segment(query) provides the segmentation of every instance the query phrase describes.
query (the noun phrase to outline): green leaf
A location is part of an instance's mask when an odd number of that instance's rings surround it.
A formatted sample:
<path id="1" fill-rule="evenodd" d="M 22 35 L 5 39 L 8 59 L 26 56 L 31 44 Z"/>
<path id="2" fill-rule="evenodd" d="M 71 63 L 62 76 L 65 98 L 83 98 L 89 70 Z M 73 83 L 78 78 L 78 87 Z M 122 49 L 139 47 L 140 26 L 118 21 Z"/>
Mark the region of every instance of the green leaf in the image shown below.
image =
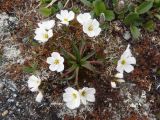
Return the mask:
<path id="1" fill-rule="evenodd" d="M 159 8 L 160 6 L 160 0 L 154 0 L 154 7 L 155 7 Z"/>
<path id="2" fill-rule="evenodd" d="M 76 60 L 76 57 L 72 54 L 68 52 L 64 49 L 62 47 L 62 53 L 65 58 L 65 59 L 69 60 L 73 59 L 71 60 Z"/>
<path id="3" fill-rule="evenodd" d="M 105 3 L 101 0 L 95 0 L 93 3 L 94 11 L 97 16 L 100 16 L 101 13 L 105 13 L 106 12 L 106 8 Z"/>
<path id="4" fill-rule="evenodd" d="M 134 39 L 138 39 L 140 35 L 140 33 L 139 29 L 135 26 L 130 26 L 130 30 L 132 35 Z"/>
<path id="5" fill-rule="evenodd" d="M 53 0 L 40 0 L 41 3 L 49 3 Z"/>
<path id="6" fill-rule="evenodd" d="M 139 21 L 140 21 L 139 15 L 136 13 L 130 12 L 132 13 L 128 14 L 124 20 L 124 23 L 127 25 L 134 25 Z"/>
<path id="7" fill-rule="evenodd" d="M 73 79 L 76 75 L 75 71 L 70 77 L 67 77 L 61 80 L 69 80 Z"/>
<path id="8" fill-rule="evenodd" d="M 93 67 L 87 60 L 82 66 L 87 69 L 93 72 L 96 72 L 95 67 L 94 69 L 94 65 Z"/>
<path id="9" fill-rule="evenodd" d="M 85 61 L 92 57 L 94 55 L 95 55 L 96 52 L 94 51 L 81 59 L 83 60 L 81 61 Z"/>
<path id="10" fill-rule="evenodd" d="M 50 16 L 52 13 L 52 9 L 43 7 L 42 6 L 39 10 L 40 14 L 41 14 L 46 17 Z"/>
<path id="11" fill-rule="evenodd" d="M 23 71 L 26 73 L 34 73 L 37 69 L 38 64 L 37 63 L 33 63 L 31 66 L 27 66 L 23 67 Z"/>
<path id="12" fill-rule="evenodd" d="M 156 26 L 153 20 L 151 20 L 149 21 L 144 24 L 144 28 L 149 31 L 152 32 L 154 31 Z"/>
<path id="13" fill-rule="evenodd" d="M 107 10 L 103 13 L 105 14 L 105 19 L 108 21 L 113 21 L 111 20 L 115 19 L 115 15 L 113 11 L 111 10 Z"/>
<path id="14" fill-rule="evenodd" d="M 58 4 L 58 9 L 61 10 L 63 9 L 63 5 L 61 1 L 59 1 Z"/>
<path id="15" fill-rule="evenodd" d="M 81 45 L 80 50 L 80 56 L 82 57 L 85 51 L 86 47 L 85 44 L 86 46 L 86 44 L 84 40 L 81 40 L 81 44 L 80 47 Z"/>
<path id="16" fill-rule="evenodd" d="M 151 1 L 147 1 L 143 2 L 142 4 L 139 4 L 141 5 L 136 8 L 136 12 L 139 14 L 143 14 L 147 12 L 152 8 L 153 4 L 153 2 Z"/>
<path id="17" fill-rule="evenodd" d="M 74 42 L 72 44 L 73 52 L 76 57 L 76 60 L 79 62 L 81 58 L 80 51 Z"/>
<path id="18" fill-rule="evenodd" d="M 154 16 L 160 20 L 160 14 L 155 14 Z"/>
<path id="19" fill-rule="evenodd" d="M 49 8 L 41 7 L 39 10 L 40 14 L 41 14 L 46 17 L 50 16 L 51 15 L 52 15 L 57 12 L 58 9 L 54 7 Z"/>
<path id="20" fill-rule="evenodd" d="M 85 6 L 92 7 L 91 1 L 90 3 L 88 0 L 87 0 L 80 0 Z"/>

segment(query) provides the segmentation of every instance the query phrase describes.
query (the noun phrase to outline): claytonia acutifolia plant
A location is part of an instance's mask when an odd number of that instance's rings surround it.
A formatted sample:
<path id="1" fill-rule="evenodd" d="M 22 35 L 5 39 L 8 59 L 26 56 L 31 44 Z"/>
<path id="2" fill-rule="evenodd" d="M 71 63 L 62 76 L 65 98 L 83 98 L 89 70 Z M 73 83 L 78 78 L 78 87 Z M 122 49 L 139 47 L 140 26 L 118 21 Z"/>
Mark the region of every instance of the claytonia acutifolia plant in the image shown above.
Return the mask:
<path id="1" fill-rule="evenodd" d="M 42 29 L 48 30 L 52 29 L 55 25 L 55 20 L 47 20 L 49 21 L 45 21 L 38 23 L 39 28 L 44 28 Z"/>
<path id="2" fill-rule="evenodd" d="M 71 109 L 74 109 L 79 107 L 80 105 L 80 96 L 78 91 L 70 87 L 69 87 L 65 89 L 65 93 L 63 95 L 63 101 L 66 102 L 66 106 Z"/>
<path id="3" fill-rule="evenodd" d="M 52 37 L 53 36 L 53 32 L 50 28 L 50 30 L 46 30 L 43 28 L 37 28 L 35 32 L 36 36 L 33 38 L 36 40 L 40 43 L 44 43 L 48 41 L 48 39 Z"/>
<path id="4" fill-rule="evenodd" d="M 83 32 L 85 33 L 90 37 L 95 37 L 99 35 L 101 31 L 101 29 L 99 25 L 99 22 L 95 19 L 90 19 L 84 23 L 83 26 Z"/>
<path id="5" fill-rule="evenodd" d="M 61 10 L 59 15 L 58 13 L 56 16 L 59 20 L 60 20 L 62 24 L 69 25 L 69 22 L 73 20 L 75 16 L 75 13 L 72 11 L 65 10 Z"/>
<path id="6" fill-rule="evenodd" d="M 73 51 L 72 52 L 74 53 L 67 52 L 66 50 L 62 49 L 63 55 L 67 62 L 69 67 L 66 71 L 62 76 L 65 80 L 69 80 L 75 78 L 75 85 L 79 86 L 78 85 L 78 81 L 79 71 L 83 68 L 88 69 L 88 70 L 96 73 L 97 71 L 96 72 L 94 65 L 93 67 L 92 63 L 96 64 L 100 64 L 103 62 L 99 61 L 89 61 L 89 59 L 95 55 L 95 51 L 92 52 L 87 55 L 85 55 L 86 48 L 86 44 L 82 39 L 80 47 L 78 48 L 74 42 L 72 44 Z"/>
<path id="7" fill-rule="evenodd" d="M 128 45 L 127 48 L 121 56 L 120 61 L 119 59 L 118 64 L 116 70 L 121 73 L 125 72 L 124 71 L 128 73 L 132 72 L 134 69 L 134 67 L 132 65 L 136 64 L 136 60 L 134 56 L 133 58 L 130 48 L 130 45 Z"/>
<path id="8" fill-rule="evenodd" d="M 62 72 L 64 69 L 64 58 L 61 56 L 60 55 L 58 52 L 54 52 L 50 55 L 52 56 L 47 58 L 47 63 L 50 64 L 49 69 L 52 71 Z"/>
<path id="9" fill-rule="evenodd" d="M 85 105 L 87 105 L 87 102 L 95 102 L 95 92 L 96 92 L 95 88 L 91 88 L 85 87 L 84 88 L 79 90 L 81 102 Z"/>
<path id="10" fill-rule="evenodd" d="M 90 13 L 83 13 L 82 15 L 82 13 L 77 16 L 77 20 L 81 25 L 85 25 L 83 24 L 92 18 L 91 17 Z"/>
<path id="11" fill-rule="evenodd" d="M 43 95 L 41 91 L 40 91 L 38 87 L 39 87 L 41 83 L 41 79 L 40 78 L 33 75 L 29 77 L 28 81 L 28 85 L 29 89 L 33 92 L 39 92 L 36 98 L 37 103 L 38 102 L 41 102 L 42 98 L 43 100 Z"/>

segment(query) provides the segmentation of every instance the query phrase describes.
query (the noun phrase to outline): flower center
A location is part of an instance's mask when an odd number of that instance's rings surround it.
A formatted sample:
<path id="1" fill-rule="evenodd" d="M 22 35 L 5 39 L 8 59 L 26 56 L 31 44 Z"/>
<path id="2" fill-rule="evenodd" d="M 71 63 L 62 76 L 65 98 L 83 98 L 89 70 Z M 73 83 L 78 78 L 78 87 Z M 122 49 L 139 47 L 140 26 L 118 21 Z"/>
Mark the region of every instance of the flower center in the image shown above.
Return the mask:
<path id="1" fill-rule="evenodd" d="M 68 22 L 68 19 L 66 18 L 63 19 L 65 20 L 63 21 Z"/>
<path id="2" fill-rule="evenodd" d="M 49 37 L 48 34 L 43 34 L 43 38 L 47 39 Z"/>
<path id="3" fill-rule="evenodd" d="M 75 100 L 77 97 L 77 96 L 74 92 L 72 95 Z"/>
<path id="4" fill-rule="evenodd" d="M 81 94 L 82 96 L 86 96 L 86 92 L 84 90 Z"/>
<path id="5" fill-rule="evenodd" d="M 121 62 L 122 65 L 125 65 L 126 63 L 127 62 L 123 59 Z"/>
<path id="6" fill-rule="evenodd" d="M 91 25 L 88 27 L 88 31 L 93 31 L 93 25 Z"/>
<path id="7" fill-rule="evenodd" d="M 55 61 L 54 59 L 54 64 L 57 64 L 55 65 L 59 64 L 59 60 L 57 58 Z"/>

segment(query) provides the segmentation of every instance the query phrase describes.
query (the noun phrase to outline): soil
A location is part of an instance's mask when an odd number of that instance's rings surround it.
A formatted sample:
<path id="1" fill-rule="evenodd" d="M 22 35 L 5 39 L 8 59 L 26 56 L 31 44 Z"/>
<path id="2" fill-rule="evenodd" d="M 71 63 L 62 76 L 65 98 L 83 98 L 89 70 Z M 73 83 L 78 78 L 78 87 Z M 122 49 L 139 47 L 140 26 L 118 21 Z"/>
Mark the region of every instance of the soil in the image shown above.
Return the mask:
<path id="1" fill-rule="evenodd" d="M 55 19 L 54 15 L 48 18 L 43 17 L 35 8 L 38 6 L 39 2 L 31 0 L 26 1 L 24 0 L 2 0 L 0 3 L 0 76 L 0 120 L 160 120 L 160 87 L 158 87 L 160 84 L 160 36 L 159 32 L 160 26 L 160 21 L 156 21 L 156 30 L 150 33 L 143 30 L 141 30 L 141 36 L 139 40 L 134 40 L 131 38 L 127 40 L 124 39 L 124 33 L 129 30 L 122 22 L 117 20 L 110 23 L 110 27 L 109 30 L 105 30 L 96 38 L 92 39 L 83 34 L 82 30 L 75 19 L 68 28 L 55 26 L 54 33 L 54 37 L 42 46 L 35 41 L 33 41 L 34 31 L 37 26 L 37 23 L 45 19 Z M 87 86 L 96 88 L 96 103 L 90 103 L 86 106 L 82 105 L 77 109 L 71 110 L 66 107 L 62 97 L 64 90 L 68 85 L 69 82 L 70 86 L 74 81 L 64 81 L 60 80 L 61 74 L 49 71 L 46 59 L 54 50 L 59 51 L 61 47 L 67 49 L 67 51 L 71 51 L 71 41 L 76 37 L 78 43 L 83 37 L 88 43 L 87 47 L 88 51 L 96 50 L 96 54 L 95 58 L 105 61 L 103 65 L 94 65 L 100 73 L 96 74 L 86 70 L 80 71 L 80 87 Z M 129 74 L 125 74 L 125 83 L 118 84 L 118 88 L 114 89 L 111 86 L 110 82 L 116 78 L 113 77 L 116 72 L 116 62 L 120 57 L 126 48 L 127 44 L 131 44 L 131 50 L 137 61 L 137 63 L 133 72 Z M 27 73 L 24 68 L 33 66 L 33 64 L 37 64 L 34 74 L 40 76 L 42 83 L 40 88 L 44 90 L 44 98 L 41 103 L 36 103 L 35 98 L 37 93 L 34 93 L 29 90 L 27 84 L 28 77 L 33 74 L 34 73 Z M 78 1 L 71 1 L 72 4 L 68 4 L 67 9 L 71 9 L 73 5 L 78 6 L 83 12 L 88 10 Z"/>

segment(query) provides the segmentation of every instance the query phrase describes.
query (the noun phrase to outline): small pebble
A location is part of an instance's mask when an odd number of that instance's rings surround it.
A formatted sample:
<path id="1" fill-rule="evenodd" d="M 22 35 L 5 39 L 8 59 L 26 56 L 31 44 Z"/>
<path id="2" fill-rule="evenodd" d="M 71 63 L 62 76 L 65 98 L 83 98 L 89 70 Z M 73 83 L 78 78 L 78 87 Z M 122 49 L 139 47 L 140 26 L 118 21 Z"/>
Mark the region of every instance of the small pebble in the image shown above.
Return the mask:
<path id="1" fill-rule="evenodd" d="M 2 83 L 0 83 L 0 90 L 3 90 L 4 88 L 4 84 Z"/>
<path id="2" fill-rule="evenodd" d="M 125 40 L 129 40 L 131 37 L 130 32 L 128 31 L 126 31 L 123 36 Z"/>
<path id="3" fill-rule="evenodd" d="M 8 110 L 5 110 L 2 114 L 3 117 L 7 115 L 8 114 Z"/>

